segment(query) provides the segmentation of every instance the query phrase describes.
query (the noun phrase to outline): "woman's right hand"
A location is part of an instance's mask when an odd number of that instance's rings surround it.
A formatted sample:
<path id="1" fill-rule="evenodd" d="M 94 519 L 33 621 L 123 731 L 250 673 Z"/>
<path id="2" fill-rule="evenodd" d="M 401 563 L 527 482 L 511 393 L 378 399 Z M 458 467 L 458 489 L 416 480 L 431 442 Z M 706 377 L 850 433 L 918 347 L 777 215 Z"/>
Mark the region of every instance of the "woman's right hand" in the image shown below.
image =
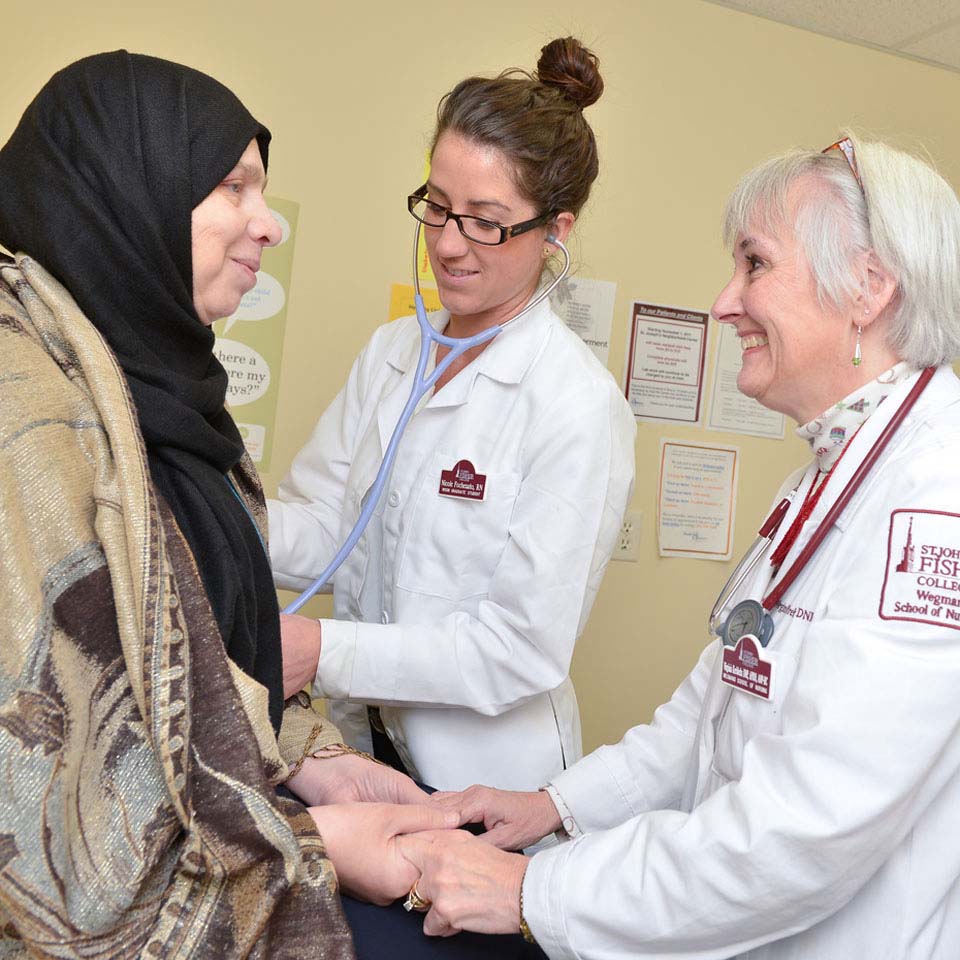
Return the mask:
<path id="1" fill-rule="evenodd" d="M 321 648 L 321 627 L 319 621 L 298 615 L 280 614 L 284 692 L 285 699 L 295 695 L 307 685 L 313 682 L 317 672 Z"/>
<path id="2" fill-rule="evenodd" d="M 286 781 L 286 785 L 306 804 L 313 806 L 354 802 L 365 802 L 399 804 L 426 804 L 427 795 L 411 778 L 390 767 L 363 756 L 347 752 L 339 753 L 344 748 L 340 745 L 329 748 L 329 756 L 312 756 L 305 759 L 298 773 Z"/>
<path id="3" fill-rule="evenodd" d="M 336 870 L 342 891 L 358 899 L 384 906 L 407 894 L 419 876 L 419 871 L 399 851 L 396 840 L 399 835 L 421 831 L 451 829 L 457 825 L 455 812 L 422 805 L 402 805 L 366 803 L 354 804 L 350 803 L 307 808 L 323 838 L 327 853 Z"/>
<path id="4" fill-rule="evenodd" d="M 504 850 L 521 850 L 560 828 L 561 818 L 547 791 L 523 792 L 500 790 L 475 784 L 461 792 L 445 792 L 432 794 L 430 804 L 445 810 L 456 810 L 461 825 L 467 823 L 482 823 L 487 831 L 479 838 Z"/>

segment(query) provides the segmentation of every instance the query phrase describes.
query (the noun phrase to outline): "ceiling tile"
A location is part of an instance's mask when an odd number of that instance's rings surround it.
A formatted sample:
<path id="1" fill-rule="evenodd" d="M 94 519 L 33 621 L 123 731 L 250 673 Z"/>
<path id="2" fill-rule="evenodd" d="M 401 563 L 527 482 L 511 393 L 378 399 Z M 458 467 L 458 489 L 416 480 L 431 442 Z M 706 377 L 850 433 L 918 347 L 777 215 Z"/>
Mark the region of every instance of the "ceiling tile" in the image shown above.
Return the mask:
<path id="1" fill-rule="evenodd" d="M 834 37 L 885 47 L 896 48 L 960 17 L 960 0 L 834 0 L 708 0 L 715 3 Z M 912 55 L 923 56 L 910 50 Z"/>
<path id="2" fill-rule="evenodd" d="M 960 21 L 921 40 L 901 48 L 904 53 L 924 59 L 938 62 L 960 70 Z"/>

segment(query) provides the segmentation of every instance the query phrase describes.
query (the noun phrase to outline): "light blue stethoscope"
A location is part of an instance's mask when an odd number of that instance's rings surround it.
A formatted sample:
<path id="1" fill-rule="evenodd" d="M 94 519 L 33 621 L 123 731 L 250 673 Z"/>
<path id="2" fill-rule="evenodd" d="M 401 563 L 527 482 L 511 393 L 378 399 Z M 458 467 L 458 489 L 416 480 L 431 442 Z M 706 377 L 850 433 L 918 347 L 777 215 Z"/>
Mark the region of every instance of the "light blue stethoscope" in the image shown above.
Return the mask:
<path id="1" fill-rule="evenodd" d="M 489 342 L 505 328 L 526 314 L 543 301 L 568 275 L 571 263 L 570 255 L 565 245 L 554 236 L 548 234 L 546 241 L 560 250 L 564 260 L 560 273 L 516 314 L 508 320 L 466 338 L 451 338 L 436 331 L 429 322 L 420 289 L 417 265 L 421 224 L 418 220 L 416 225 L 413 248 L 413 275 L 415 294 L 415 309 L 420 332 L 420 352 L 411 392 L 395 427 L 374 482 L 365 498 L 366 502 L 352 530 L 327 567 L 311 585 L 282 611 L 286 614 L 296 613 L 329 581 L 360 539 L 376 508 L 393 465 L 401 437 L 420 401 L 444 373 L 456 360 L 473 347 Z M 424 376 L 433 344 L 446 346 L 451 350 L 429 375 Z"/>

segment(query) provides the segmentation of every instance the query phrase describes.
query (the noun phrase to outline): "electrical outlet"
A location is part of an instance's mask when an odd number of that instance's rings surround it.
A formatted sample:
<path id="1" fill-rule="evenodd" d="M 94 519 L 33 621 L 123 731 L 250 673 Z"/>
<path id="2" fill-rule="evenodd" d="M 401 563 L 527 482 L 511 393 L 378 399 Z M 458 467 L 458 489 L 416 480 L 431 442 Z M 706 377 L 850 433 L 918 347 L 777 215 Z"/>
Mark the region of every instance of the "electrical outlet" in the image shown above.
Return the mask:
<path id="1" fill-rule="evenodd" d="M 613 550 L 612 559 L 623 561 L 637 562 L 639 558 L 639 549 L 642 521 L 642 511 L 628 511 L 625 515 Z"/>

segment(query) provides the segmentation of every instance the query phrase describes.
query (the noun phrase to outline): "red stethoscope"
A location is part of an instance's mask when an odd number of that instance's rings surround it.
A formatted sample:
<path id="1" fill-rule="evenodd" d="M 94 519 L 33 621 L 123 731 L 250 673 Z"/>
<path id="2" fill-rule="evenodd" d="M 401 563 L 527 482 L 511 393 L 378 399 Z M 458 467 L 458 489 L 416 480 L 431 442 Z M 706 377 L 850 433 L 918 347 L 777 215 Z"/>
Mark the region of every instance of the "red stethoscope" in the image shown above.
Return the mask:
<path id="1" fill-rule="evenodd" d="M 762 646 L 766 646 L 773 634 L 773 622 L 770 612 L 781 600 L 825 538 L 838 518 L 934 375 L 936 368 L 930 367 L 923 370 L 908 394 L 876 440 L 826 515 L 787 571 L 761 601 L 750 599 L 739 602 L 726 615 L 726 606 L 766 553 L 796 494 L 792 492 L 777 505 L 761 526 L 755 541 L 723 587 L 711 611 L 708 627 L 711 634 L 722 638 L 724 645 L 735 646 L 740 637 L 749 634 L 757 637 Z M 805 506 L 808 517 L 825 485 L 825 479 Z"/>

